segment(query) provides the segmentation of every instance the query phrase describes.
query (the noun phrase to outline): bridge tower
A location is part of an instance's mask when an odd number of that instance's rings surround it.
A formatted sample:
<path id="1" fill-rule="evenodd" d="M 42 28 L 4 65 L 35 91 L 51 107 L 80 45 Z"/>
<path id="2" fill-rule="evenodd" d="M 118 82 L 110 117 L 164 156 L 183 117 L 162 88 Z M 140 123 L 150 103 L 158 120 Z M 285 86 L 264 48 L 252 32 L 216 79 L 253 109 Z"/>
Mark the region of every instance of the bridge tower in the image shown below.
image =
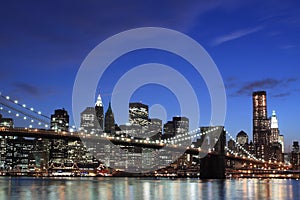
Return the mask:
<path id="1" fill-rule="evenodd" d="M 200 160 L 200 178 L 203 179 L 225 179 L 225 151 L 226 137 L 226 133 L 224 129 L 224 127 L 220 126 L 216 127 L 201 127 L 201 131 L 202 133 L 208 130 L 213 130 L 201 137 L 205 138 L 202 142 L 207 142 L 211 144 L 213 144 L 216 139 L 218 141 L 217 142 L 211 152 L 211 153 L 207 154 L 205 157 Z"/>

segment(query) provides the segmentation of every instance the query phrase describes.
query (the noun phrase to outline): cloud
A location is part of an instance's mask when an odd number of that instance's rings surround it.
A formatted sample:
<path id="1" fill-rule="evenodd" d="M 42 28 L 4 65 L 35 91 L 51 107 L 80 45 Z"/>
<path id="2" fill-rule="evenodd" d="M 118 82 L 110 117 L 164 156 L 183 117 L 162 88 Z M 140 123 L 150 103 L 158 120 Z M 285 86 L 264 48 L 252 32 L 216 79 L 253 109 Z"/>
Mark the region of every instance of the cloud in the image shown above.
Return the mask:
<path id="1" fill-rule="evenodd" d="M 282 87 L 288 88 L 289 84 L 298 80 L 298 78 L 297 78 L 291 77 L 293 78 L 281 79 L 268 78 L 261 80 L 249 82 L 242 84 L 240 88 L 236 91 L 234 96 L 247 95 L 249 96 L 253 93 L 252 92 L 256 90 L 279 89 Z M 291 93 L 289 92 L 284 92 L 286 93 L 282 93 L 274 94 L 273 97 L 282 97 L 287 96 Z"/>
<path id="2" fill-rule="evenodd" d="M 273 88 L 279 85 L 281 81 L 274 79 L 268 78 L 263 80 L 250 82 L 243 85 L 237 92 L 237 94 L 242 95 L 242 94 L 246 94 L 250 95 L 252 91 L 256 90 L 260 88 L 269 89 Z"/>
<path id="3" fill-rule="evenodd" d="M 47 89 L 42 89 L 34 85 L 26 83 L 20 82 L 15 82 L 17 83 L 13 83 L 13 85 L 14 89 L 12 93 L 16 94 L 18 97 L 21 94 L 23 94 L 39 98 L 40 97 L 41 97 L 54 94 L 55 92 L 53 90 Z"/>
<path id="4" fill-rule="evenodd" d="M 286 93 L 280 93 L 272 95 L 272 97 L 276 97 L 274 98 L 280 97 L 278 98 L 282 97 L 285 97 L 290 95 L 292 93 L 288 92 L 284 92 Z"/>
<path id="5" fill-rule="evenodd" d="M 15 92 L 24 93 L 34 96 L 41 96 L 43 94 L 39 88 L 33 85 L 25 83 L 17 82 L 18 83 L 14 83 L 13 85 L 15 88 Z"/>
<path id="6" fill-rule="evenodd" d="M 226 35 L 220 36 L 214 39 L 212 43 L 213 46 L 216 46 L 226 42 L 240 38 L 248 35 L 259 31 L 263 29 L 263 27 L 261 26 L 257 26 L 259 27 L 244 29 L 235 31 Z"/>

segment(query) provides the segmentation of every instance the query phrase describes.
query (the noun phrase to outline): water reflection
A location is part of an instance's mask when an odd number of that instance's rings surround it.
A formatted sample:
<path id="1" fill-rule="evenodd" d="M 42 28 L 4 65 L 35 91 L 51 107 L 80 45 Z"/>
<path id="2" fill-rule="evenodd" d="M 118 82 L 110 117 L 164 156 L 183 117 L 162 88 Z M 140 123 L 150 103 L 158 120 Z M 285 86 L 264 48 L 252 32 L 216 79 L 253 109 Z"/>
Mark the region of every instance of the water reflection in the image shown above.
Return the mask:
<path id="1" fill-rule="evenodd" d="M 197 199 L 201 198 L 206 199 L 293 199 L 300 199 L 300 181 L 295 180 L 273 179 L 246 179 L 224 180 L 209 180 L 187 179 L 160 179 L 160 180 L 149 178 L 113 178 L 109 177 L 105 178 L 68 178 L 58 179 L 54 178 L 0 177 L 0 199 L 70 199 L 74 200 L 79 199 L 143 199 L 147 200 L 158 199 Z"/>

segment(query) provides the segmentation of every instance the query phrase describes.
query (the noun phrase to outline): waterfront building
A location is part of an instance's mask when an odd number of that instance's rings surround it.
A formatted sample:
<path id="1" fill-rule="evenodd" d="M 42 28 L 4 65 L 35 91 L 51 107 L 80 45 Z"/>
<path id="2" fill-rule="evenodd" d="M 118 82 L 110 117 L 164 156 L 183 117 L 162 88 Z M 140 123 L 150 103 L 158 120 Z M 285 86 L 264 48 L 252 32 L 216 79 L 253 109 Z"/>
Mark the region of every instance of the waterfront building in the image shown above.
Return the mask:
<path id="1" fill-rule="evenodd" d="M 57 131 L 68 131 L 69 127 L 69 117 L 68 112 L 64 109 L 58 109 L 56 110 L 55 110 L 54 114 L 51 115 L 51 129 Z"/>

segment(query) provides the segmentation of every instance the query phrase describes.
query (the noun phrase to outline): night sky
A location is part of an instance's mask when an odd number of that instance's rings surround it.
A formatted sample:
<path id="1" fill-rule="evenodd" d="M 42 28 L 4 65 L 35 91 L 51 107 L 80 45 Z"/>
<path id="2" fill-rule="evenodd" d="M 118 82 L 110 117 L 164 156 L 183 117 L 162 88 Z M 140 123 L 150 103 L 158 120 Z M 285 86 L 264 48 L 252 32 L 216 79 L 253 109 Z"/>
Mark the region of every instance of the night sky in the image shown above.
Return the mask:
<path id="1" fill-rule="evenodd" d="M 0 12 L 0 67 L 1 93 L 37 109 L 49 116 L 53 113 L 54 109 L 61 108 L 68 110 L 72 119 L 72 90 L 77 71 L 90 51 L 107 38 L 125 30 L 142 27 L 162 27 L 176 30 L 189 36 L 198 42 L 204 47 L 216 64 L 221 74 L 226 87 L 227 103 L 227 112 L 225 126 L 228 131 L 235 136 L 241 129 L 247 132 L 252 140 L 252 92 L 258 90 L 267 90 L 268 116 L 275 110 L 278 116 L 280 132 L 285 135 L 286 149 L 290 146 L 293 140 L 299 140 L 300 86 L 300 3 L 296 1 L 257 1 L 253 0 L 245 1 L 234 0 L 222 1 L 126 1 L 27 1 L 1 1 Z M 99 81 L 98 90 L 101 94 L 106 111 L 114 85 L 124 72 L 137 65 L 152 62 L 163 63 L 176 69 L 188 79 L 196 91 L 200 106 L 202 126 L 209 124 L 210 101 L 205 84 L 200 76 L 196 76 L 190 66 L 175 55 L 160 50 L 140 50 L 121 57 L 113 63 L 105 73 L 104 77 Z M 132 101 L 141 101 L 150 106 L 156 104 L 162 105 L 168 114 L 164 120 L 171 120 L 172 116 L 178 115 L 178 103 L 172 93 L 165 88 L 157 85 L 147 85 L 137 90 L 132 97 Z M 22 126 L 20 121 L 16 126 Z"/>

